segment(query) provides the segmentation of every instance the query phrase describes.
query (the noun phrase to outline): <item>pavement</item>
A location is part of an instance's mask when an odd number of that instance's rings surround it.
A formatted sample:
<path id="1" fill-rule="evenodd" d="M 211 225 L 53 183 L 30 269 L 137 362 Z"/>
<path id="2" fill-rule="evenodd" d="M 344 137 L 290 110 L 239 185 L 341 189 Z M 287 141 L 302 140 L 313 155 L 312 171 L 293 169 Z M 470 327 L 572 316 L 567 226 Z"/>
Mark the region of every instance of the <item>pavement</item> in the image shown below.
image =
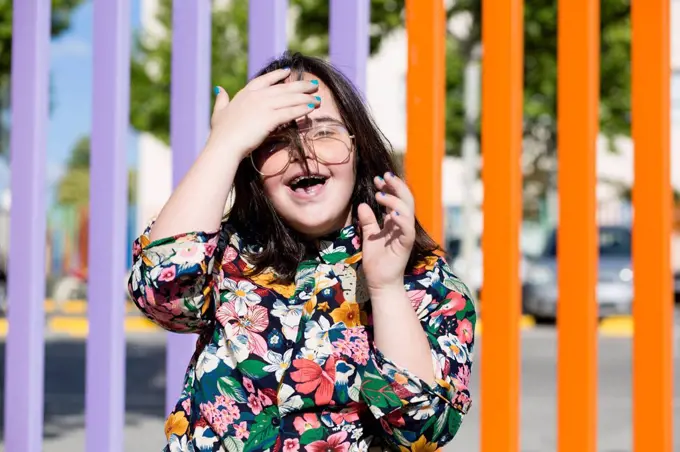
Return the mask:
<path id="1" fill-rule="evenodd" d="M 47 322 L 46 346 L 45 417 L 44 452 L 84 451 L 85 432 L 84 427 L 85 349 L 82 329 L 75 332 L 52 331 L 56 322 Z M 153 326 L 143 330 L 128 329 L 126 384 L 126 423 L 123 451 L 160 451 L 163 445 L 165 366 L 165 334 Z M 522 343 L 521 450 L 528 452 L 556 451 L 556 333 L 553 326 L 536 324 L 530 318 L 524 318 L 519 326 L 522 330 Z M 619 452 L 632 450 L 631 367 L 631 339 L 626 319 L 616 319 L 611 325 L 600 329 L 599 352 L 599 403 L 598 450 L 602 452 Z M 482 363 L 476 362 L 471 385 L 475 402 L 457 437 L 445 448 L 446 452 L 462 451 L 471 452 L 479 450 L 479 370 Z M 676 315 L 675 364 L 674 429 L 677 433 L 675 450 L 680 451 L 680 355 L 680 312 Z M 0 340 L 0 384 L 4 384 L 4 340 Z M 82 314 L 64 315 L 52 312 L 51 317 L 81 318 L 75 324 L 82 325 Z M 477 357 L 484 343 L 483 325 L 478 338 Z M 2 443 L 3 434 L 0 430 L 0 451 L 4 450 Z M 132 310 L 129 318 L 136 318 Z M 0 393 L 0 406 L 4 399 Z"/>

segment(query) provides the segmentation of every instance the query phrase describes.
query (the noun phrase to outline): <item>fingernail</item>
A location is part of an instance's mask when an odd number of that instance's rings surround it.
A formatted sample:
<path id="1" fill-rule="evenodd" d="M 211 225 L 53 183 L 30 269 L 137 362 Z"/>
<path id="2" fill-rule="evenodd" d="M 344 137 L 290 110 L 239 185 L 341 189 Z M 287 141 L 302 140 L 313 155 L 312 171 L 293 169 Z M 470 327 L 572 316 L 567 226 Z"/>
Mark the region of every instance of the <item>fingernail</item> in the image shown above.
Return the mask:
<path id="1" fill-rule="evenodd" d="M 214 90 L 214 94 L 217 95 L 220 93 L 220 88 L 217 86 L 215 86 L 213 92 Z"/>
<path id="2" fill-rule="evenodd" d="M 318 85 L 319 84 L 318 80 L 314 79 L 315 80 L 311 80 L 311 83 L 315 85 Z"/>
<path id="3" fill-rule="evenodd" d="M 379 192 L 381 196 L 385 196 L 385 193 L 381 191 L 382 192 Z"/>
<path id="4" fill-rule="evenodd" d="M 399 212 L 398 211 L 394 211 L 395 215 L 398 216 L 399 216 Z"/>
<path id="5" fill-rule="evenodd" d="M 388 172 L 387 175 L 387 177 L 394 177 L 394 174 L 390 172 Z"/>
<path id="6" fill-rule="evenodd" d="M 311 109 L 315 108 L 315 104 L 310 103 L 309 105 L 308 103 L 308 107 Z"/>
<path id="7" fill-rule="evenodd" d="M 289 71 L 290 69 L 290 67 L 286 67 L 282 68 L 284 71 Z"/>
<path id="8" fill-rule="evenodd" d="M 321 97 L 319 96 L 315 96 L 316 100 L 320 102 L 321 101 Z"/>
<path id="9" fill-rule="evenodd" d="M 379 176 L 377 176 L 377 179 L 380 181 L 384 181 L 383 177 Z"/>

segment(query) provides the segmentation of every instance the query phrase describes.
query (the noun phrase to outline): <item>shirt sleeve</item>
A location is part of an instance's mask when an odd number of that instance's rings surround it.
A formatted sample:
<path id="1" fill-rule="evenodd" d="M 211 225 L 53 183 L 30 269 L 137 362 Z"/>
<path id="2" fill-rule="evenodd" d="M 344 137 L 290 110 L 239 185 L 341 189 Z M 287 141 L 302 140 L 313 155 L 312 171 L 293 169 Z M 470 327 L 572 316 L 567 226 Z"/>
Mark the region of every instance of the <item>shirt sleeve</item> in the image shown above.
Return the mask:
<path id="1" fill-rule="evenodd" d="M 131 274 L 128 283 L 128 291 L 133 301 L 145 316 L 161 327 L 169 331 L 179 333 L 189 333 L 198 332 L 208 325 L 214 316 L 211 308 L 213 304 L 213 269 L 223 247 L 220 231 L 210 232 L 190 232 L 150 242 L 151 223 L 133 245 L 133 262 Z"/>
<path id="2" fill-rule="evenodd" d="M 398 447 L 405 452 L 411 450 L 434 450 L 442 447 L 453 439 L 471 405 L 470 393 L 468 388 L 472 363 L 476 314 L 475 307 L 467 287 L 453 274 L 443 258 L 432 257 L 425 265 L 424 271 L 406 278 L 407 294 L 418 316 L 429 343 L 436 382 L 430 385 L 411 372 L 388 359 L 372 344 L 370 351 L 370 361 L 362 380 L 362 393 L 372 413 L 379 421 L 384 433 L 383 438 L 394 447 Z"/>

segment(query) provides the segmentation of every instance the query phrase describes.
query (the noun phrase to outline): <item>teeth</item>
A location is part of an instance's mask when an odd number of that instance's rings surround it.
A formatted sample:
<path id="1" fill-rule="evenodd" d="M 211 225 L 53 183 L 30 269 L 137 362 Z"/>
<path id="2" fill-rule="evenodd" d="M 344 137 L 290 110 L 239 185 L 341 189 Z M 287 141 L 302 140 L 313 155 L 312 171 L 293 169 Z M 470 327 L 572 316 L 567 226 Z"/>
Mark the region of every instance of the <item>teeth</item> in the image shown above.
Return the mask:
<path id="1" fill-rule="evenodd" d="M 304 180 L 311 179 L 323 181 L 327 178 L 326 177 L 318 175 L 313 175 L 309 176 L 299 176 L 294 179 L 290 182 L 290 186 L 298 183 Z"/>

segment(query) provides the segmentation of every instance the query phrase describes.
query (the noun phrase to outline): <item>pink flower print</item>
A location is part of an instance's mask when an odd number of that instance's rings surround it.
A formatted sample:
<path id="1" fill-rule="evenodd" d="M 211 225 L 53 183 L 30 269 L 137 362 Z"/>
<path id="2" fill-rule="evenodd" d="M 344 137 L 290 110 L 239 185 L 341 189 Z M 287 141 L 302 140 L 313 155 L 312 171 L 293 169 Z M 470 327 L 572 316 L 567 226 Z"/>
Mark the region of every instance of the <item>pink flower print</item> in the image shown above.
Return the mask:
<path id="1" fill-rule="evenodd" d="M 426 294 L 426 290 L 422 289 L 423 290 L 412 290 L 407 292 L 407 296 L 409 299 L 414 310 L 418 310 Z"/>
<path id="2" fill-rule="evenodd" d="M 469 385 L 470 375 L 470 370 L 468 366 L 466 365 L 461 365 L 458 369 L 458 370 L 457 374 L 455 378 L 463 387 L 462 389 L 466 389 Z"/>
<path id="3" fill-rule="evenodd" d="M 471 343 L 473 339 L 473 330 L 472 323 L 467 319 L 460 320 L 457 328 L 456 329 L 456 334 L 462 343 Z"/>
<path id="4" fill-rule="evenodd" d="M 259 333 L 265 331 L 269 323 L 268 316 L 268 312 L 266 308 L 258 305 L 248 306 L 244 315 L 240 316 L 236 311 L 234 305 L 230 303 L 225 303 L 220 306 L 216 313 L 217 320 L 223 325 L 230 323 L 232 327 L 234 335 L 245 335 L 248 340 L 248 347 L 250 351 L 260 356 L 264 356 L 267 351 L 267 342 Z"/>
<path id="5" fill-rule="evenodd" d="M 247 439 L 249 436 L 249 432 L 247 427 L 247 423 L 245 421 L 238 424 L 234 424 L 235 435 L 237 439 Z"/>
<path id="6" fill-rule="evenodd" d="M 166 267 L 162 269 L 158 278 L 161 281 L 169 282 L 174 280 L 176 276 L 176 268 L 173 264 L 172 266 Z"/>
<path id="7" fill-rule="evenodd" d="M 176 253 L 171 259 L 172 262 L 179 265 L 195 265 L 201 263 L 205 258 L 203 247 L 196 244 L 187 244 L 176 249 Z"/>
<path id="8" fill-rule="evenodd" d="M 143 308 L 147 305 L 146 304 L 144 297 L 138 297 L 136 300 L 137 305 Z"/>
<path id="9" fill-rule="evenodd" d="M 248 392 L 253 393 L 255 392 L 255 389 L 252 380 L 246 377 L 243 377 L 243 385 Z"/>
<path id="10" fill-rule="evenodd" d="M 262 405 L 260 399 L 254 394 L 250 394 L 248 398 L 248 406 L 252 411 L 254 415 L 258 415 L 262 410 Z"/>
<path id="11" fill-rule="evenodd" d="M 263 407 L 272 405 L 272 401 L 271 400 L 267 395 L 262 392 L 258 390 L 258 397 Z"/>
<path id="12" fill-rule="evenodd" d="M 212 241 L 207 243 L 204 246 L 204 250 L 205 256 L 209 258 L 212 257 L 217 246 L 215 245 L 217 244 Z"/>
<path id="13" fill-rule="evenodd" d="M 321 425 L 317 415 L 313 413 L 307 413 L 302 416 L 296 417 L 293 425 L 297 432 L 301 435 L 306 431 L 310 429 L 319 428 Z"/>
<path id="14" fill-rule="evenodd" d="M 354 248 L 357 249 L 360 247 L 361 241 L 358 235 L 355 235 L 352 240 L 351 242 Z"/>
<path id="15" fill-rule="evenodd" d="M 190 415 L 191 411 L 191 400 L 189 399 L 185 399 L 182 403 L 182 407 L 184 411 L 187 415 Z"/>
<path id="16" fill-rule="evenodd" d="M 296 438 L 289 439 L 291 438 L 284 440 L 283 452 L 298 452 L 300 447 L 299 440 Z"/>
<path id="17" fill-rule="evenodd" d="M 238 256 L 238 252 L 232 246 L 228 246 L 225 252 L 224 261 L 226 262 L 230 262 L 234 260 Z"/>
<path id="18" fill-rule="evenodd" d="M 439 315 L 448 316 L 452 316 L 461 310 L 465 308 L 466 302 L 464 296 L 458 292 L 450 291 L 446 297 L 444 303 L 440 305 L 438 309 L 431 314 L 432 317 L 435 317 Z"/>
<path id="19" fill-rule="evenodd" d="M 349 442 L 345 442 L 347 435 L 347 431 L 342 431 L 329 436 L 326 441 L 323 440 L 315 441 L 305 447 L 307 452 L 348 452 L 350 446 Z"/>

